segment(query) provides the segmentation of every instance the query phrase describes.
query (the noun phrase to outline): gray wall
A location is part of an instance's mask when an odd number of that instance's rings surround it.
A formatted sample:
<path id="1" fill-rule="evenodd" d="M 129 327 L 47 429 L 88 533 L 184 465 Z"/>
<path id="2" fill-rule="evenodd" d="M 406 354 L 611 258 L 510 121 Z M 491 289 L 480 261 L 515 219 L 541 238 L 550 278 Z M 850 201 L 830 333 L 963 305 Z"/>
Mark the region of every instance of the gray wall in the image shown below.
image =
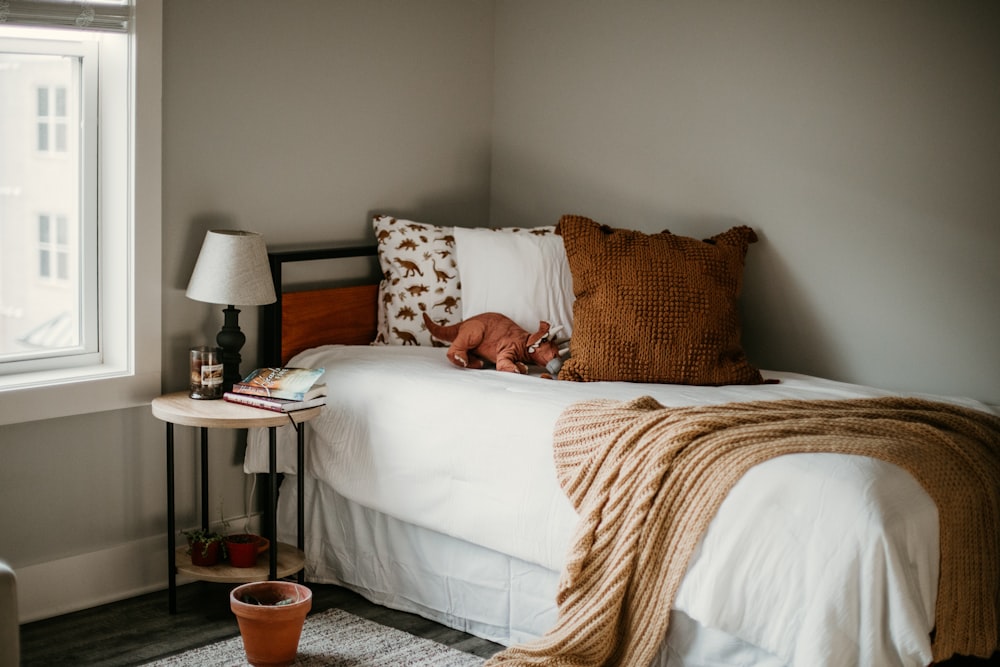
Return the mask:
<path id="1" fill-rule="evenodd" d="M 485 225 L 488 221 L 494 6 L 488 0 L 376 0 L 275 2 L 259 0 L 169 0 L 164 3 L 163 110 L 163 391 L 186 388 L 186 348 L 213 341 L 222 321 L 220 307 L 187 300 L 183 294 L 206 230 L 219 227 L 258 231 L 273 245 L 328 241 L 371 241 L 370 213 L 401 212 L 449 224 Z M 24 574 L 22 611 L 36 617 L 166 585 L 164 427 L 144 408 L 0 427 L 0 556 Z M 243 513 L 242 439 L 228 431 L 211 431 L 211 503 L 213 521 L 221 498 L 229 518 Z M 197 460 L 193 429 L 177 428 L 179 528 L 197 524 Z M 244 348 L 244 371 L 256 364 L 256 309 L 246 308 L 239 321 L 249 340 Z M 108 588 L 95 594 L 67 580 L 106 580 Z M 90 557 L 106 551 L 110 559 Z"/>
<path id="2" fill-rule="evenodd" d="M 1000 61 L 997 12 L 980 2 L 620 2 L 479 0 L 352 1 L 167 0 L 164 19 L 163 391 L 184 388 L 186 347 L 212 340 L 222 320 L 217 307 L 188 300 L 182 295 L 206 229 L 224 226 L 261 232 L 270 244 L 368 240 L 371 212 L 399 213 L 446 224 L 553 224 L 563 212 L 577 212 L 616 225 L 705 236 L 737 222 L 755 226 L 762 240 L 750 250 L 745 297 L 747 347 L 757 364 L 897 388 L 963 394 L 1000 403 L 1000 315 L 995 294 L 1000 280 L 1000 131 Z M 163 425 L 142 408 L 0 427 L 0 556 L 22 570 L 83 561 L 94 571 L 73 569 L 75 577 L 108 577 L 110 598 L 131 592 L 112 588 L 128 574 L 138 588 L 164 586 Z M 239 438 L 221 431 L 212 435 L 213 496 L 224 496 L 227 514 L 239 514 L 244 491 Z M 194 437 L 178 428 L 180 523 L 197 523 Z M 246 308 L 240 321 L 248 336 L 243 367 L 254 364 L 256 311 Z M 95 600 L 71 591 L 45 603 L 52 609 L 89 605 Z M 120 570 L 112 570 L 87 556 L 107 552 L 127 555 Z"/>
<path id="3" fill-rule="evenodd" d="M 236 0 L 170 0 L 165 9 L 164 119 L 164 247 L 165 359 L 181 362 L 165 371 L 174 386 L 183 385 L 185 349 L 214 337 L 221 323 L 220 309 L 186 300 L 184 292 L 206 229 L 235 228 L 260 232 L 271 246 L 328 241 L 372 241 L 372 212 L 403 213 L 448 224 L 486 224 L 489 212 L 489 174 L 493 55 L 493 4 L 486 1 L 426 0 L 416 3 L 382 0 L 372 2 L 312 0 L 285 4 L 279 13 L 272 2 Z M 256 312 L 245 308 L 240 325 L 249 336 L 245 350 L 254 351 Z"/>
<path id="4" fill-rule="evenodd" d="M 745 343 L 752 360 L 763 367 L 804 372 L 898 389 L 966 395 L 1000 404 L 1000 310 L 997 296 L 1000 280 L 1000 7 L 990 2 L 730 2 L 711 0 L 605 2 L 502 0 L 497 5 L 495 101 L 491 210 L 493 224 L 553 224 L 563 212 L 579 213 L 618 226 L 707 237 L 737 222 L 754 226 L 762 240 L 750 248 L 744 295 Z"/>

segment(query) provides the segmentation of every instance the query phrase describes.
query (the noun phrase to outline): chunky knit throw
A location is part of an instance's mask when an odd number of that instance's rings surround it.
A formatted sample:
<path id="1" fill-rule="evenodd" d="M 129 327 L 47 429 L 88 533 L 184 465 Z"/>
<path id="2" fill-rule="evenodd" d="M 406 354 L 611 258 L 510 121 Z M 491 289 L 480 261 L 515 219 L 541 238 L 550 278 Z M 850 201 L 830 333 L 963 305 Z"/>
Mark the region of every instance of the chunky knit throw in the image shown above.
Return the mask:
<path id="1" fill-rule="evenodd" d="M 728 491 L 750 467 L 778 455 L 807 452 L 828 452 L 870 456 L 898 465 L 914 476 L 938 506 L 940 520 L 940 562 L 933 655 L 937 662 L 956 654 L 988 657 L 997 649 L 1000 612 L 1000 418 L 980 411 L 906 397 L 831 401 L 777 401 L 666 409 L 649 396 L 627 402 L 600 400 L 573 404 L 560 416 L 554 435 L 555 460 L 560 482 L 581 518 L 558 590 L 559 617 L 555 628 L 533 643 L 509 648 L 493 657 L 487 665 L 649 665 L 667 631 L 670 609 L 695 547 Z"/>

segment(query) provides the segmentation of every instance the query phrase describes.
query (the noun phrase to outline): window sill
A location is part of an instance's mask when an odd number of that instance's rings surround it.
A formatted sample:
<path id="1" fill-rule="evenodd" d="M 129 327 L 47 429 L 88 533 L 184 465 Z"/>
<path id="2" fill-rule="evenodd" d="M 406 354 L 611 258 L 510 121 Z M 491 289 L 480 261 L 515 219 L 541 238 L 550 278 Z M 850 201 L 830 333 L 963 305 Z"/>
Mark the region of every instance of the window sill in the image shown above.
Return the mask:
<path id="1" fill-rule="evenodd" d="M 41 372 L 0 377 L 0 425 L 56 418 L 82 414 L 129 408 L 149 404 L 152 398 L 160 394 L 160 370 L 132 373 L 103 366 L 94 366 L 67 370 Z"/>

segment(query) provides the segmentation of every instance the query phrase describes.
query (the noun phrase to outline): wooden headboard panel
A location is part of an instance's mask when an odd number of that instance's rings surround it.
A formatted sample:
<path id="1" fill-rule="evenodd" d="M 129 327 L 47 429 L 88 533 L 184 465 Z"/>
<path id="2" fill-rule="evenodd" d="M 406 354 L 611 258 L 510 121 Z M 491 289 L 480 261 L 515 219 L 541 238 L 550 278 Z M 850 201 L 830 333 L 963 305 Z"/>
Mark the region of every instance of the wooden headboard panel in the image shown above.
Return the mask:
<path id="1" fill-rule="evenodd" d="M 373 256 L 377 254 L 377 245 L 363 246 L 341 246 L 269 251 L 269 261 L 278 301 L 263 309 L 261 323 L 261 357 L 263 366 L 278 366 L 286 364 L 291 357 L 305 349 L 324 344 L 368 344 L 375 338 L 378 284 L 367 284 L 283 292 L 283 267 L 294 262 Z"/>

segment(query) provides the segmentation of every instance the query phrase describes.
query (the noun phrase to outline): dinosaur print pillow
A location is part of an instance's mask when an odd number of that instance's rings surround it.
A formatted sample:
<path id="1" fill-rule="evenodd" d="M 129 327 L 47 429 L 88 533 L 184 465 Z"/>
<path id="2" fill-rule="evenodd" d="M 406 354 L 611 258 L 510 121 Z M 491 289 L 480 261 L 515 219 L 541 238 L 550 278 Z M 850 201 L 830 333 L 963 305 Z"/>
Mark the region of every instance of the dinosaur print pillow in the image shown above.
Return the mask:
<path id="1" fill-rule="evenodd" d="M 432 340 L 422 321 L 422 314 L 426 312 L 434 321 L 443 324 L 458 323 L 463 317 L 460 303 L 461 285 L 455 257 L 455 242 L 452 227 L 436 226 L 388 216 L 378 216 L 372 220 L 378 248 L 378 257 L 383 278 L 380 284 L 377 332 L 374 344 L 399 345 L 433 345 Z"/>

